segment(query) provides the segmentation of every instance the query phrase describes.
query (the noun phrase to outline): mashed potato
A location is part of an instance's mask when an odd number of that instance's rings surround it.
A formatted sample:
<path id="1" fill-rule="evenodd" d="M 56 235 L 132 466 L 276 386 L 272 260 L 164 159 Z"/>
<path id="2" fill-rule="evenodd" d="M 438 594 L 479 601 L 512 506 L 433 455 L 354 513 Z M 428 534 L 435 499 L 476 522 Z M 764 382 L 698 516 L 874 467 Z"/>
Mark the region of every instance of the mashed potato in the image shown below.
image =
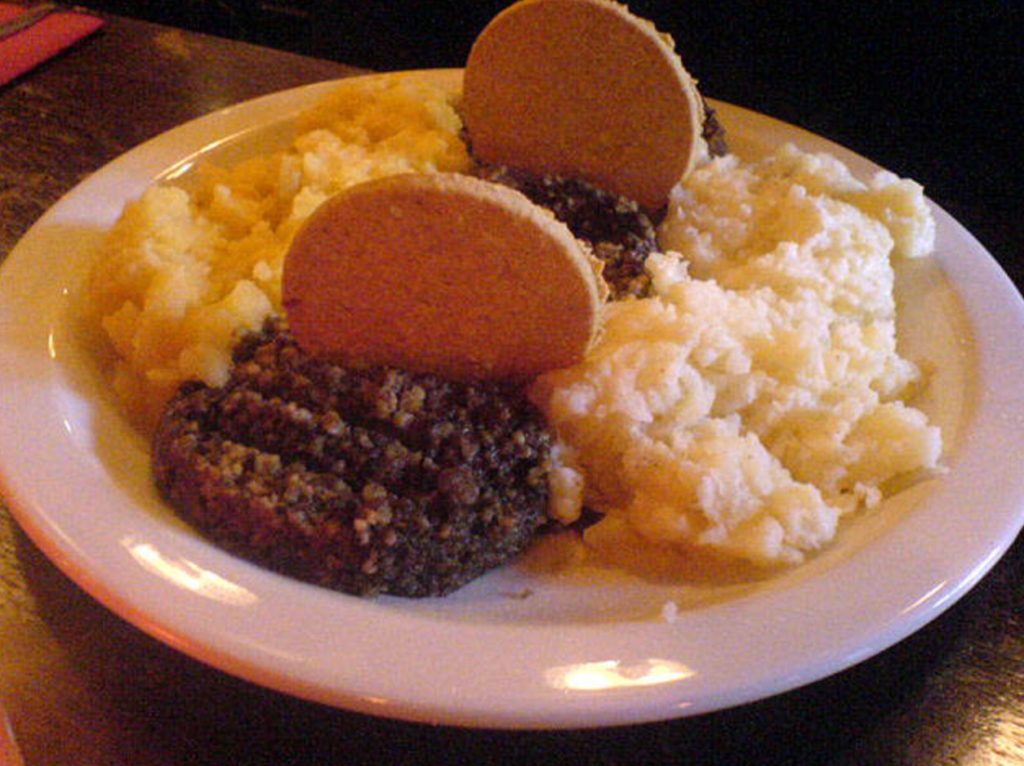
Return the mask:
<path id="1" fill-rule="evenodd" d="M 297 227 L 324 199 L 355 183 L 400 172 L 459 171 L 469 168 L 469 157 L 459 135 L 462 124 L 452 105 L 452 94 L 415 76 L 392 76 L 348 81 L 299 119 L 297 137 L 287 150 L 255 158 L 229 169 L 204 167 L 195 192 L 169 185 L 155 186 L 130 205 L 108 236 L 93 271 L 86 302 L 94 321 L 102 327 L 115 352 L 113 385 L 134 420 L 147 429 L 154 424 L 167 399 L 183 381 L 197 379 L 216 386 L 226 380 L 232 347 L 239 333 L 259 327 L 267 316 L 279 310 L 282 258 Z"/>
<path id="2" fill-rule="evenodd" d="M 558 507 L 564 519 L 572 520 L 580 499 L 648 540 L 703 547 L 758 563 L 797 562 L 833 538 L 841 515 L 879 502 L 885 482 L 897 476 L 937 466 L 942 438 L 921 413 L 901 401 L 921 378 L 917 366 L 897 355 L 891 255 L 918 257 L 933 249 L 934 225 L 919 185 L 884 172 L 862 184 L 836 159 L 785 147 L 759 164 L 744 164 L 731 155 L 699 168 L 674 195 L 659 235 L 664 253 L 651 255 L 647 263 L 656 290 L 653 298 L 609 304 L 602 340 L 582 364 L 541 376 L 532 391 L 560 435 L 563 455 L 582 481 Z"/>

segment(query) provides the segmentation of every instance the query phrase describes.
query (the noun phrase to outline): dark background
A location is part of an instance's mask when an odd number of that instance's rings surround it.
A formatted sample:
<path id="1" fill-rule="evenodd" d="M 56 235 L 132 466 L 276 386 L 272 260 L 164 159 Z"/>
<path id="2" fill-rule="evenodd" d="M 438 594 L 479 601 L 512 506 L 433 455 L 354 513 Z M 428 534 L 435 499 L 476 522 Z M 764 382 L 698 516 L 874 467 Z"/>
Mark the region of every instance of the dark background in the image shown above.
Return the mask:
<path id="1" fill-rule="evenodd" d="M 756 0 L 635 0 L 629 7 L 674 36 L 687 69 L 699 79 L 705 95 L 736 103 L 801 126 L 839 142 L 899 174 L 923 182 L 929 195 L 968 227 L 993 252 L 1017 281 L 1024 279 L 1024 211 L 1017 182 L 1022 169 L 1020 133 L 1024 114 L 1020 77 L 1024 68 L 1024 3 L 1019 0 L 846 2 L 760 2 Z M 148 0 L 94 0 L 91 7 L 382 70 L 462 65 L 477 34 L 506 0 L 415 2 L 399 0 L 181 0 L 171 3 Z"/>

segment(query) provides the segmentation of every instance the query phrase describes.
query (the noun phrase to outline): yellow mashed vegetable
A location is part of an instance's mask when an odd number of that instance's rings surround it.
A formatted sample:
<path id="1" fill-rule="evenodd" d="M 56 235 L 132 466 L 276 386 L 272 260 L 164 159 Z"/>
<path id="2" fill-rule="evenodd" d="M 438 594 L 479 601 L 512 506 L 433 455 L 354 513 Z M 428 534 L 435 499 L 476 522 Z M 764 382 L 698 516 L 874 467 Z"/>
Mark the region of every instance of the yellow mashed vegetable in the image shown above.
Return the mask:
<path id="1" fill-rule="evenodd" d="M 922 413 L 903 402 L 921 378 L 918 368 L 896 352 L 892 257 L 918 257 L 931 251 L 935 227 L 919 186 L 886 173 L 861 183 L 838 160 L 785 147 L 760 163 L 746 164 L 731 156 L 705 163 L 676 190 L 660 232 L 661 250 L 648 259 L 655 295 L 607 305 L 600 342 L 579 366 L 547 373 L 534 383 L 531 393 L 557 431 L 559 464 L 552 476 L 554 514 L 566 522 L 578 517 L 583 502 L 608 516 L 594 531 L 622 528 L 647 541 L 700 548 L 758 563 L 796 563 L 834 537 L 840 516 L 880 500 L 886 481 L 936 467 L 942 450 L 941 436 Z M 127 206 L 102 248 L 89 285 L 87 304 L 115 353 L 113 385 L 134 420 L 149 429 L 174 390 L 187 379 L 217 385 L 226 380 L 235 339 L 279 311 L 282 259 L 298 226 L 326 198 L 352 184 L 397 172 L 468 171 L 470 164 L 451 92 L 418 78 L 394 76 L 348 82 L 299 119 L 296 137 L 287 149 L 227 168 L 205 168 L 192 191 L 161 184 Z"/>
<path id="2" fill-rule="evenodd" d="M 656 290 L 652 298 L 609 304 L 600 342 L 581 365 L 543 375 L 532 390 L 563 441 L 561 517 L 572 520 L 582 502 L 608 515 L 601 524 L 627 529 L 646 540 L 707 549 L 758 563 L 798 562 L 833 538 L 841 515 L 879 502 L 885 481 L 936 466 L 942 449 L 941 435 L 922 413 L 901 401 L 921 379 L 917 366 L 897 354 L 891 256 L 916 257 L 932 251 L 935 227 L 919 185 L 884 172 L 862 184 L 836 159 L 786 146 L 760 163 L 744 164 L 731 155 L 699 167 L 675 193 L 658 237 L 663 251 L 646 262 Z"/>
<path id="3" fill-rule="evenodd" d="M 171 185 L 157 185 L 129 205 L 106 239 L 91 277 L 87 302 L 91 316 L 101 326 L 115 352 L 113 385 L 134 421 L 147 429 L 153 425 L 168 398 L 183 381 L 198 379 L 215 386 L 227 380 L 232 344 L 241 332 L 259 328 L 268 315 L 279 311 L 282 259 L 298 226 L 324 199 L 356 183 L 401 172 L 464 171 L 470 166 L 451 92 L 415 76 L 391 76 L 348 81 L 299 118 L 295 139 L 286 150 L 245 161 L 231 168 L 203 167 L 197 186 L 191 192 Z"/>

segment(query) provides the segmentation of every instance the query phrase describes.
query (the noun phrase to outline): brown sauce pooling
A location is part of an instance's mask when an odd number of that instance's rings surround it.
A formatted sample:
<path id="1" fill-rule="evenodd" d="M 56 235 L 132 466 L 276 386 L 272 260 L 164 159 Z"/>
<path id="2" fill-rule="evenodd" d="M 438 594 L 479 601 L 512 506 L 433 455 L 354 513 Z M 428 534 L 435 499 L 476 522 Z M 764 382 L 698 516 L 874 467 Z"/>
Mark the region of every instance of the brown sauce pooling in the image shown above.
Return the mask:
<path id="1" fill-rule="evenodd" d="M 259 563 L 298 578 L 359 595 L 386 593 L 414 597 L 444 595 L 519 554 L 546 520 L 551 440 L 540 414 L 517 387 L 500 383 L 457 383 L 387 368 L 350 370 L 303 353 L 280 319 L 239 344 L 230 381 L 220 389 L 190 383 L 171 401 L 154 440 L 154 462 L 157 485 L 176 508 L 219 544 Z"/>

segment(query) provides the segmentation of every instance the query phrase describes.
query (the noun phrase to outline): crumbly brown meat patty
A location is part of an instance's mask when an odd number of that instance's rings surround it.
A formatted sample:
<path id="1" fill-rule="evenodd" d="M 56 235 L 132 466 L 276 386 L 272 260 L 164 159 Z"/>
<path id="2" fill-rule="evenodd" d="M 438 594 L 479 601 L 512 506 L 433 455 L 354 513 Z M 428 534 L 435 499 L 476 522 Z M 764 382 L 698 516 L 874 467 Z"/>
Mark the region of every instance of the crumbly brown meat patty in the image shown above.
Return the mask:
<path id="1" fill-rule="evenodd" d="M 717 117 L 717 112 L 704 100 L 705 118 L 702 128 L 702 136 L 708 147 L 709 154 L 713 157 L 724 156 L 729 152 L 726 131 Z"/>
<path id="2" fill-rule="evenodd" d="M 540 414 L 517 387 L 509 384 L 466 384 L 384 368 L 355 371 L 304 354 L 280 320 L 274 320 L 261 332 L 241 341 L 229 383 L 220 388 L 188 383 L 167 407 L 154 441 L 155 482 L 172 504 L 216 542 L 267 567 L 309 581 L 358 595 L 391 594 L 416 597 L 444 595 L 520 553 L 546 519 L 551 440 Z"/>
<path id="3" fill-rule="evenodd" d="M 651 293 L 650 279 L 644 269 L 644 262 L 650 252 L 657 249 L 655 228 L 651 220 L 636 203 L 624 197 L 610 193 L 581 180 L 555 175 L 536 176 L 522 170 L 499 166 L 479 168 L 477 172 L 484 179 L 516 189 L 536 204 L 548 209 L 578 238 L 588 243 L 597 258 L 605 264 L 602 274 L 610 289 L 612 301 L 630 296 L 645 297 Z"/>

